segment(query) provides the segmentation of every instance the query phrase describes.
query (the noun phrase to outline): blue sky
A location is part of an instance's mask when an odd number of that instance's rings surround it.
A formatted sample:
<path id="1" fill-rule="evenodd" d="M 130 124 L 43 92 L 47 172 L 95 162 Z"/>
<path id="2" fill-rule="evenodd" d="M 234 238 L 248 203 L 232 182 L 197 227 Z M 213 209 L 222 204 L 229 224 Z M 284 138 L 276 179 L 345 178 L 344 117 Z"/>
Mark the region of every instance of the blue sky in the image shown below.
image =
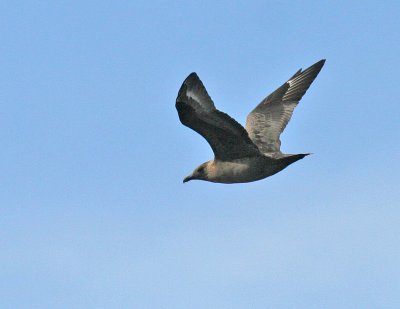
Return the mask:
<path id="1" fill-rule="evenodd" d="M 400 308 L 400 199 L 399 176 L 400 104 L 398 92 L 400 43 L 399 1 L 197 1 L 3 1 L 0 5 L 0 142 L 0 308 L 219 308 Z M 325 66 L 299 105 L 282 137 L 282 150 L 289 153 L 315 153 L 270 178 L 250 184 L 226 185 L 194 181 L 182 185 L 182 179 L 201 163 L 212 158 L 212 150 L 200 136 L 180 124 L 174 105 L 177 92 L 184 78 L 192 71 L 198 72 L 218 108 L 244 124 L 247 112 L 301 67 L 305 68 L 323 58 L 327 59 Z"/>

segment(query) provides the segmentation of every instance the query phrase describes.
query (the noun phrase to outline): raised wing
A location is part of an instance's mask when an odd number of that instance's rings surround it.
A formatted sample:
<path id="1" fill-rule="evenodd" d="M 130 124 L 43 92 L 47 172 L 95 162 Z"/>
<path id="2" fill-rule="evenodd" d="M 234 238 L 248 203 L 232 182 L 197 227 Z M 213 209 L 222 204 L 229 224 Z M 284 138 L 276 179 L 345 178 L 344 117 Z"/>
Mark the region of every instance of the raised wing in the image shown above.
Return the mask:
<path id="1" fill-rule="evenodd" d="M 180 120 L 183 124 L 197 132 L 205 138 L 210 145 L 214 153 L 216 159 L 227 161 L 241 158 L 262 155 L 257 147 L 249 137 L 247 131 L 237 122 L 232 118 L 226 114 L 217 110 L 214 105 L 204 86 L 196 73 L 191 73 L 184 81 L 179 91 L 176 101 L 176 106 Z"/>
<path id="2" fill-rule="evenodd" d="M 247 116 L 246 129 L 251 139 L 258 147 L 262 153 L 272 155 L 281 155 L 280 148 L 281 142 L 279 137 L 289 121 L 295 108 L 322 68 L 325 62 L 325 58 L 303 71 L 301 69 L 297 72 L 284 84 L 267 97 Z"/>

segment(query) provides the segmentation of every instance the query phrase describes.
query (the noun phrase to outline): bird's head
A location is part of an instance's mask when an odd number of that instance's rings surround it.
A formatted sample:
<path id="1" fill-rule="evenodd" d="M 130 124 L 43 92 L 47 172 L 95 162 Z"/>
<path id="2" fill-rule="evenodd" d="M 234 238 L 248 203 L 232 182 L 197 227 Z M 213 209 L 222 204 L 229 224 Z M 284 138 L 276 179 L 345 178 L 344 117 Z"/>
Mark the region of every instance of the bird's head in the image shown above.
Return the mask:
<path id="1" fill-rule="evenodd" d="M 208 168 L 209 162 L 206 162 L 202 164 L 195 169 L 192 174 L 184 178 L 183 183 L 187 182 L 191 180 L 207 180 L 208 178 Z"/>

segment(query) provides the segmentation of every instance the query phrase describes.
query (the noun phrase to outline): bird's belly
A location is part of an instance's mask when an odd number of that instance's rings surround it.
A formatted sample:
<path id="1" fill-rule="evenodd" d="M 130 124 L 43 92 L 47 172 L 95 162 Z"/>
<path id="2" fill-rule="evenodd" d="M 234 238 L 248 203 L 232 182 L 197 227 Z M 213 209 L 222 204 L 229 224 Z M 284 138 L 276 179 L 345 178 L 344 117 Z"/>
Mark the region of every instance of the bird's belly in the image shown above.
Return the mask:
<path id="1" fill-rule="evenodd" d="M 209 175 L 209 180 L 213 182 L 224 183 L 237 183 L 250 182 L 262 179 L 273 174 L 277 172 L 273 166 L 270 168 L 266 168 L 265 161 L 259 159 L 253 158 L 248 159 L 244 159 L 231 162 L 226 162 L 220 161 L 215 163 L 215 167 L 214 167 Z"/>

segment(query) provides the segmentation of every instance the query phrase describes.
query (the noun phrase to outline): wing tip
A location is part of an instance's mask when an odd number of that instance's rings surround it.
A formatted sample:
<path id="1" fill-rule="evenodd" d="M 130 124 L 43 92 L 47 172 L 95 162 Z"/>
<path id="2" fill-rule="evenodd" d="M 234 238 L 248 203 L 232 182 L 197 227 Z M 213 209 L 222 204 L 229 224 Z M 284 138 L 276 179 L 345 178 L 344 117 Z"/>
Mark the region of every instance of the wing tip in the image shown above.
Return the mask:
<path id="1" fill-rule="evenodd" d="M 199 80 L 199 78 L 196 72 L 192 72 L 186 77 L 181 86 L 178 92 L 178 95 L 176 101 L 186 99 L 186 94 L 187 88 L 191 86 L 194 83 Z"/>
<path id="2" fill-rule="evenodd" d="M 320 60 L 310 67 L 310 68 L 313 67 L 318 68 L 320 70 L 324 65 L 326 61 L 326 59 L 322 59 Z"/>
<path id="3" fill-rule="evenodd" d="M 193 76 L 194 77 L 198 77 L 197 73 L 195 72 L 191 72 L 188 76 L 188 78 Z"/>
<path id="4" fill-rule="evenodd" d="M 199 78 L 196 72 L 193 72 L 189 74 L 184 81 L 184 84 L 188 84 L 191 83 L 196 80 L 199 80 Z"/>

